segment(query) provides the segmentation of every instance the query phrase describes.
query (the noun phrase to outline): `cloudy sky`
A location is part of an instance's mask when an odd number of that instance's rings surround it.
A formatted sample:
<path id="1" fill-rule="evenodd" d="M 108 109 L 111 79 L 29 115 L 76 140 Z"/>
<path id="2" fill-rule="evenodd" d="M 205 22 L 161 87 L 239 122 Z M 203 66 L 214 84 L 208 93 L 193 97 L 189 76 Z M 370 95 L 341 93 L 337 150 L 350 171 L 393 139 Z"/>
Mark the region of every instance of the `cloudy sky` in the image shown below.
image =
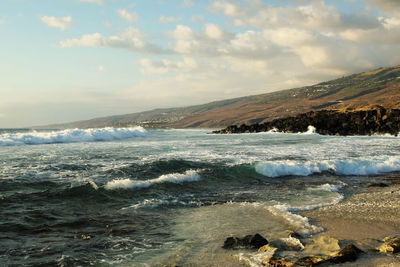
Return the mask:
<path id="1" fill-rule="evenodd" d="M 400 0 L 394 0 L 166 0 L 0 0 L 0 127 L 18 127 L 79 120 L 102 116 L 128 113 L 161 107 L 183 106 L 241 96 L 268 92 L 311 84 L 352 73 L 387 66 L 400 64 Z"/>

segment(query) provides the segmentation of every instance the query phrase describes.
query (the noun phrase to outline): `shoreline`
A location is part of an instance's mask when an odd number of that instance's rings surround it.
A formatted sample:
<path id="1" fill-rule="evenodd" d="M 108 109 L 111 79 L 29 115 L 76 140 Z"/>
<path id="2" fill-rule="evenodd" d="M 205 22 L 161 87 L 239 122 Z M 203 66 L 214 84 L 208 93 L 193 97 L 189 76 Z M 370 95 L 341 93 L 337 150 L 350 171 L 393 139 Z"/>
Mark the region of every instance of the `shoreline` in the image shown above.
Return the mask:
<path id="1" fill-rule="evenodd" d="M 379 106 L 376 107 L 365 110 L 324 110 L 312 111 L 284 118 L 277 119 L 259 124 L 258 123 L 249 125 L 243 124 L 239 126 L 233 125 L 227 127 L 223 129 L 211 132 L 214 134 L 225 134 L 252 133 L 274 131 L 289 133 L 306 132 L 310 126 L 315 127 L 316 133 L 323 135 L 349 136 L 356 135 L 365 135 L 370 136 L 376 134 L 388 134 L 396 136 L 400 133 L 399 121 L 400 123 L 400 109 L 392 109 Z"/>
<path id="2" fill-rule="evenodd" d="M 340 244 L 345 244 L 353 243 L 365 252 L 357 261 L 340 264 L 332 264 L 332 266 L 400 266 L 400 255 L 389 253 L 387 254 L 376 251 L 376 248 L 383 244 L 382 240 L 386 237 L 400 235 L 400 180 L 397 176 L 389 187 L 367 187 L 362 189 L 341 202 L 333 205 L 319 208 L 315 210 L 301 212 L 300 215 L 308 217 L 313 224 L 323 227 L 325 230 L 316 236 L 326 236 L 338 240 Z M 388 179 L 391 179 L 389 175 Z"/>

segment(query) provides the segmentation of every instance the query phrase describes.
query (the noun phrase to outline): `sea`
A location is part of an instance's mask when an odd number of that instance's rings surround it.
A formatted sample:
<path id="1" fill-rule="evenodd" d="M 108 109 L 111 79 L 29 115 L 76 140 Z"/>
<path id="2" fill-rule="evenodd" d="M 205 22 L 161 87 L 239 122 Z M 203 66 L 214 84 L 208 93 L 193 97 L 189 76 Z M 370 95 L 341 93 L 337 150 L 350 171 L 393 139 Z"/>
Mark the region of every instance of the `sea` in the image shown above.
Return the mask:
<path id="1" fill-rule="evenodd" d="M 251 234 L 259 233 L 270 241 L 284 240 L 292 231 L 307 238 L 325 230 L 305 215 L 301 212 L 338 203 L 358 190 L 372 183 L 379 183 L 387 174 L 400 172 L 400 138 L 392 136 L 323 136 L 315 133 L 313 126 L 307 132 L 289 134 L 274 132 L 224 135 L 210 134 L 211 130 L 160 130 L 132 127 L 120 128 L 50 130 L 0 129 L 0 266 L 256 266 L 261 261 L 253 250 L 226 250 L 222 248 L 226 238 L 232 236 L 242 237 Z"/>

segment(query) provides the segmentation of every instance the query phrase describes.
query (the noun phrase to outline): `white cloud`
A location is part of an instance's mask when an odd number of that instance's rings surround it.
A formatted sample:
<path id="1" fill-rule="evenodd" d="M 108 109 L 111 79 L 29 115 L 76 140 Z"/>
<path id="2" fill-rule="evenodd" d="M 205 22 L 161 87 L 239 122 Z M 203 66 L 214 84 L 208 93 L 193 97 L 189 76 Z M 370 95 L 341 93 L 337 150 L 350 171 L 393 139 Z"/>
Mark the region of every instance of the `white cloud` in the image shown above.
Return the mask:
<path id="1" fill-rule="evenodd" d="M 205 34 L 208 38 L 213 39 L 221 39 L 223 36 L 223 31 L 217 25 L 209 23 L 211 24 L 205 24 Z"/>
<path id="2" fill-rule="evenodd" d="M 98 71 L 101 72 L 105 72 L 105 67 L 103 65 L 99 65 L 98 67 Z"/>
<path id="3" fill-rule="evenodd" d="M 160 22 L 163 23 L 170 23 L 179 21 L 182 18 L 170 16 L 160 16 L 159 19 Z"/>
<path id="4" fill-rule="evenodd" d="M 126 21 L 130 22 L 134 22 L 138 19 L 138 15 L 136 13 L 127 11 L 128 10 L 122 9 L 120 9 L 116 12 L 118 12 L 119 16 L 125 20 Z"/>
<path id="5" fill-rule="evenodd" d="M 212 4 L 212 8 L 217 11 L 222 11 L 225 16 L 231 17 L 238 16 L 243 14 L 243 10 L 242 9 L 238 4 L 230 2 L 231 1 L 216 1 Z"/>
<path id="6" fill-rule="evenodd" d="M 182 5 L 182 6 L 187 8 L 190 7 L 194 6 L 194 1 L 192 0 L 183 0 Z"/>
<path id="7" fill-rule="evenodd" d="M 94 3 L 99 5 L 103 5 L 104 4 L 104 0 L 78 0 L 81 2 Z"/>
<path id="8" fill-rule="evenodd" d="M 42 22 L 43 22 L 50 27 L 59 28 L 60 30 L 64 30 L 72 25 L 72 18 L 69 16 L 62 17 L 46 16 L 41 16 L 40 18 Z"/>
<path id="9" fill-rule="evenodd" d="M 164 49 L 155 45 L 153 45 L 147 42 L 147 36 L 137 28 L 132 26 L 119 33 L 119 34 L 107 37 L 102 35 L 99 33 L 88 34 L 84 35 L 80 38 L 68 39 L 64 40 L 59 43 L 61 48 L 68 48 L 76 46 L 89 47 L 102 47 L 117 48 L 126 49 L 138 52 L 155 53 L 165 53 Z"/>
<path id="10" fill-rule="evenodd" d="M 179 101 L 191 104 L 236 96 L 260 93 L 273 90 L 305 85 L 347 74 L 383 66 L 400 64 L 400 17 L 386 13 L 378 15 L 367 8 L 351 13 L 335 6 L 329 1 L 291 1 L 296 4 L 283 6 L 269 5 L 259 0 L 239 1 L 219 0 L 212 3 L 209 10 L 224 17 L 226 24 L 203 23 L 202 27 L 192 27 L 179 23 L 167 36 L 168 40 L 162 40 L 169 46 L 170 50 L 151 44 L 147 35 L 135 28 L 131 27 L 120 33 L 109 36 L 105 36 L 99 33 L 84 35 L 79 38 L 66 40 L 60 43 L 61 47 L 86 46 L 120 48 L 147 54 L 139 62 L 140 71 L 147 75 L 144 79 L 122 93 L 128 100 L 130 96 L 144 103 L 158 103 L 163 106 L 168 105 L 179 105 Z M 160 21 L 172 22 L 174 18 L 160 17 Z M 161 52 L 166 54 L 164 60 L 156 56 Z M 195 21 L 202 21 L 204 17 L 191 17 Z M 151 75 L 159 75 L 156 79 Z"/>
<path id="11" fill-rule="evenodd" d="M 193 58 L 188 57 L 184 57 L 182 61 L 172 61 L 164 59 L 164 60 L 156 62 L 152 61 L 149 59 L 141 59 L 140 62 L 141 67 L 141 72 L 145 74 L 165 74 L 171 72 L 186 72 L 191 71 L 197 68 L 198 64 L 196 60 Z"/>

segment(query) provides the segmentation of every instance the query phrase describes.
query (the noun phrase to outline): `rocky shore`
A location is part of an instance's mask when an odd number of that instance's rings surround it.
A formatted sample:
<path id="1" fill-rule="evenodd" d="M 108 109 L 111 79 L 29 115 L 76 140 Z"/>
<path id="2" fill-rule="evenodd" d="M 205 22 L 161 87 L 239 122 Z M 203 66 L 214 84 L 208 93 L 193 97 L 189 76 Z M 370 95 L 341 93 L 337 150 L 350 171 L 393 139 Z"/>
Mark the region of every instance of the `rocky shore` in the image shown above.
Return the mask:
<path id="1" fill-rule="evenodd" d="M 398 231 L 400 223 L 398 216 L 400 209 L 400 187 L 397 180 L 395 184 L 384 186 L 370 186 L 341 203 L 306 212 L 303 213 L 325 229 L 322 233 L 309 236 L 304 236 L 293 232 L 288 234 L 288 238 L 284 238 L 279 241 L 266 239 L 258 234 L 242 237 L 228 237 L 222 247 L 226 250 L 241 250 L 245 249 L 255 251 L 255 256 L 249 258 L 241 257 L 242 266 L 278 266 L 282 267 L 307 266 L 361 266 L 365 267 L 386 266 L 400 266 L 400 236 Z"/>
<path id="2" fill-rule="evenodd" d="M 247 125 L 243 124 L 239 126 L 235 125 L 228 126 L 224 129 L 211 132 L 217 134 L 248 133 L 252 133 L 273 131 L 291 133 L 306 132 L 309 126 L 315 127 L 317 133 L 324 135 L 339 135 L 343 136 L 350 135 L 362 135 L 385 134 L 397 135 L 400 131 L 400 109 L 389 109 L 379 106 L 372 109 L 351 111 L 329 110 L 312 111 L 291 117 L 277 119 L 261 124 L 257 124 Z"/>

